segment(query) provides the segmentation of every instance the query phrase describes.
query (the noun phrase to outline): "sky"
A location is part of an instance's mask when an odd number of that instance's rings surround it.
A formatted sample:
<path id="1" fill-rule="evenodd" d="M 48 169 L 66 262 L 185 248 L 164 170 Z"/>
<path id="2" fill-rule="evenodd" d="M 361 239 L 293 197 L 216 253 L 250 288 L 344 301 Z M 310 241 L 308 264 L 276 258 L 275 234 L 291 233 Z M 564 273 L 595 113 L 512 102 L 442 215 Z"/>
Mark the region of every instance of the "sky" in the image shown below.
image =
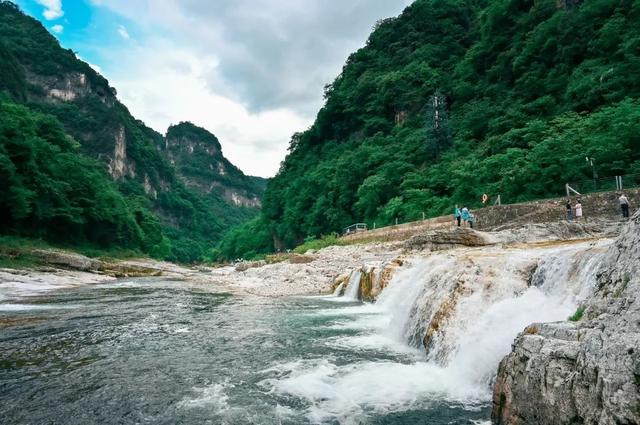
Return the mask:
<path id="1" fill-rule="evenodd" d="M 364 45 L 377 20 L 399 14 L 413 0 L 16 0 L 22 10 L 41 21 L 65 48 L 69 48 L 105 76 L 134 116 L 164 135 L 169 125 L 184 121 L 190 121 L 211 131 L 221 141 L 224 155 L 247 174 L 268 177 L 275 175 L 284 156 L 292 134 L 310 127 L 323 101 L 323 88 L 339 74 L 348 55 Z"/>

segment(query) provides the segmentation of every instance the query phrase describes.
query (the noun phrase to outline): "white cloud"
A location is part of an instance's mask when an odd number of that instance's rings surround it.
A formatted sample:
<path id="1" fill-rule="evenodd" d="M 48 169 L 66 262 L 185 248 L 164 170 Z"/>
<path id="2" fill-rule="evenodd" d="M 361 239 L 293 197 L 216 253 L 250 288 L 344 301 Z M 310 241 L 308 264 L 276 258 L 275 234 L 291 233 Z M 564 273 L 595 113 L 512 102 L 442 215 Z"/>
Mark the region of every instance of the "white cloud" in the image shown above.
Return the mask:
<path id="1" fill-rule="evenodd" d="M 48 20 L 54 20 L 59 18 L 63 16 L 64 12 L 62 6 L 62 0 L 36 0 L 37 3 L 45 7 L 45 9 L 43 12 L 43 16 Z"/>
<path id="2" fill-rule="evenodd" d="M 323 87 L 339 74 L 348 55 L 363 46 L 376 20 L 399 14 L 413 0 L 345 0 L 341 1 L 309 0 L 216 0 L 214 8 L 209 0 L 139 0 L 90 0 L 95 6 L 108 8 L 136 25 L 136 43 L 128 43 L 115 52 L 110 47 L 102 52 L 107 57 L 101 62 L 106 74 L 131 112 L 157 130 L 164 131 L 169 124 L 181 121 L 191 121 L 212 131 L 220 140 L 226 155 L 246 173 L 265 176 L 273 175 L 277 170 L 293 133 L 308 128 L 323 101 Z M 122 25 L 121 37 L 129 38 L 128 31 Z"/>
<path id="3" fill-rule="evenodd" d="M 289 139 L 292 134 L 309 126 L 311 120 L 289 109 L 277 108 L 259 113 L 253 113 L 240 103 L 222 95 L 210 92 L 205 76 L 214 71 L 219 65 L 217 58 L 210 56 L 198 56 L 187 50 L 178 48 L 170 42 L 163 40 L 143 47 L 119 52 L 119 64 L 108 70 L 112 85 L 117 88 L 120 99 L 136 116 L 154 129 L 165 132 L 169 125 L 184 121 L 190 121 L 207 129 L 218 137 L 222 145 L 224 156 L 248 174 L 266 176 L 274 175 L 286 153 Z"/>
<path id="4" fill-rule="evenodd" d="M 64 28 L 62 25 L 58 24 L 54 25 L 51 28 L 52 31 L 57 34 L 61 34 L 64 30 Z"/>
<path id="5" fill-rule="evenodd" d="M 126 39 L 130 39 L 130 35 L 124 25 L 119 25 L 118 30 L 117 28 L 118 33 L 122 38 Z"/>

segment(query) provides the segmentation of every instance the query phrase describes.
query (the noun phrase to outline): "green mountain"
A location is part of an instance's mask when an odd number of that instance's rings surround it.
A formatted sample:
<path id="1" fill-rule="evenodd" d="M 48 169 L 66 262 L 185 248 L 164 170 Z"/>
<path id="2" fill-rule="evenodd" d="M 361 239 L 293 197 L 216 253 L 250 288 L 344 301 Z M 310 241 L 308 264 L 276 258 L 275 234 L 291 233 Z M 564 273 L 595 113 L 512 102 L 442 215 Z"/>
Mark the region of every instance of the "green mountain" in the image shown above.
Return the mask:
<path id="1" fill-rule="evenodd" d="M 222 256 L 229 257 L 290 247 L 307 237 L 329 234 L 357 221 L 380 225 L 411 220 L 449 213 L 455 203 L 477 205 L 482 194 L 501 195 L 503 201 L 512 202 L 562 195 L 565 182 L 591 178 L 592 169 L 585 157 L 593 158 L 600 176 L 640 173 L 640 1 L 626 0 L 417 0 L 396 18 L 379 21 L 364 47 L 349 57 L 340 75 L 325 89 L 325 103 L 311 128 L 292 137 L 288 154 L 277 176 L 268 185 L 261 216 L 230 234 L 221 244 Z"/>
<path id="2" fill-rule="evenodd" d="M 69 50 L 64 50 L 38 21 L 25 15 L 12 2 L 0 1 L 0 94 L 0 131 L 0 172 L 7 184 L 0 188 L 2 233 L 43 238 L 58 243 L 95 245 L 99 247 L 128 247 L 170 260 L 191 261 L 201 259 L 229 227 L 243 222 L 257 213 L 266 184 L 263 179 L 246 176 L 223 156 L 218 139 L 203 129 L 186 122 L 170 128 L 165 137 L 134 118 L 116 96 L 116 90 L 101 76 Z"/>
<path id="3" fill-rule="evenodd" d="M 222 155 L 221 146 L 217 138 L 206 130 L 187 122 L 183 122 L 169 128 L 163 143 L 158 148 L 176 168 L 186 185 L 201 194 L 215 198 L 223 198 L 229 203 L 241 207 L 256 208 L 261 206 L 261 201 L 266 185 L 266 179 L 257 177 L 247 176 Z"/>

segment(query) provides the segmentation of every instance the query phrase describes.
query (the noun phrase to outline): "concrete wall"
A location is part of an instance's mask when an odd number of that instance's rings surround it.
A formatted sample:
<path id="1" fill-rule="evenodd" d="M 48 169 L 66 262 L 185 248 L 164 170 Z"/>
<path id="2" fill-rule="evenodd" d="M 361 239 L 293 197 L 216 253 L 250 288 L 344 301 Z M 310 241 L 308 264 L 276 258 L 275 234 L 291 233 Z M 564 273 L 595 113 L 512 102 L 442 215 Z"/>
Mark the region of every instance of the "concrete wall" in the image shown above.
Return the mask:
<path id="1" fill-rule="evenodd" d="M 487 207 L 472 211 L 476 218 L 475 228 L 482 230 L 499 230 L 504 227 L 532 223 L 554 222 L 566 219 L 566 197 L 513 204 Z M 378 240 L 402 240 L 407 239 L 414 235 L 430 230 L 454 225 L 453 215 L 449 215 L 420 221 L 407 223 L 375 229 L 343 236 L 345 240 L 357 241 Z M 622 218 L 617 192 L 603 192 L 580 196 L 583 208 L 583 220 L 596 219 L 614 220 Z M 629 199 L 631 215 L 640 205 L 640 188 L 623 191 Z M 576 204 L 577 196 L 572 196 L 571 201 L 572 205 Z"/>

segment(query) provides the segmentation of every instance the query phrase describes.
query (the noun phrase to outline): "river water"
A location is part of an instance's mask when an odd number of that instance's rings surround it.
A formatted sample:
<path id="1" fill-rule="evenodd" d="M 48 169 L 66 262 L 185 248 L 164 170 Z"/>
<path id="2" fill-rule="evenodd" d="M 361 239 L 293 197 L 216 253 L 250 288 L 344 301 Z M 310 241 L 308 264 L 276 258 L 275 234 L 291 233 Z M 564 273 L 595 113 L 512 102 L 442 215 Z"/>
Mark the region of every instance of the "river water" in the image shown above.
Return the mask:
<path id="1" fill-rule="evenodd" d="M 277 299 L 232 295 L 207 286 L 155 278 L 77 287 L 0 303 L 0 415 L 2 424 L 121 424 L 125 423 L 156 424 L 461 424 L 486 423 L 490 413 L 490 388 L 469 386 L 446 371 L 426 362 L 424 351 L 411 347 L 384 331 L 393 318 L 381 307 L 330 297 L 304 297 Z"/>

